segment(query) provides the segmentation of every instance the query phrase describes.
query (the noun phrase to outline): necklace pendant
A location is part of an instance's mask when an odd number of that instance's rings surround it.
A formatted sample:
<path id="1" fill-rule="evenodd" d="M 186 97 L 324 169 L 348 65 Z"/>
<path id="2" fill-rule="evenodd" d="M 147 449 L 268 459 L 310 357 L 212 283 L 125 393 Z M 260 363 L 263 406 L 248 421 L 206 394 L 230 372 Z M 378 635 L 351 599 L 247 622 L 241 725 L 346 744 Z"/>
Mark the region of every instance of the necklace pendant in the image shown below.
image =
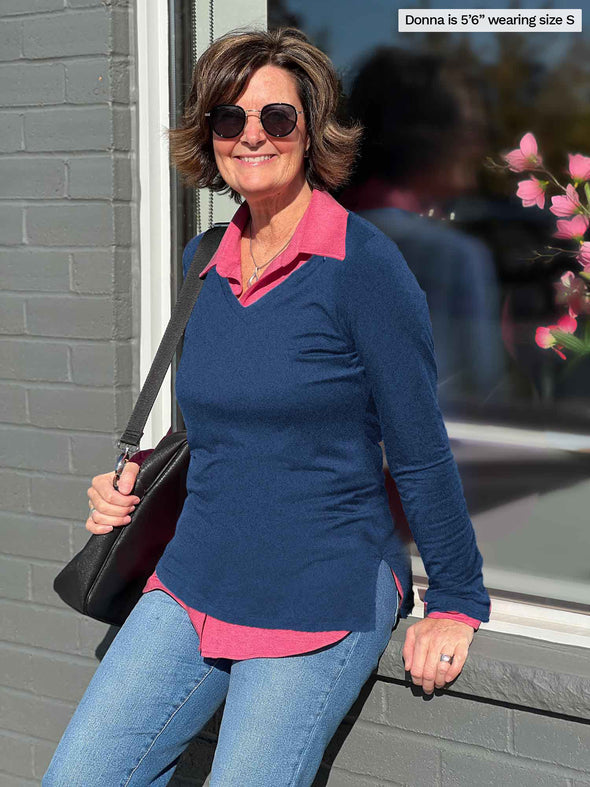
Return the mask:
<path id="1" fill-rule="evenodd" d="M 257 271 L 254 271 L 254 272 L 248 280 L 247 284 L 250 286 L 254 283 L 254 281 L 258 280 L 258 278 Z"/>

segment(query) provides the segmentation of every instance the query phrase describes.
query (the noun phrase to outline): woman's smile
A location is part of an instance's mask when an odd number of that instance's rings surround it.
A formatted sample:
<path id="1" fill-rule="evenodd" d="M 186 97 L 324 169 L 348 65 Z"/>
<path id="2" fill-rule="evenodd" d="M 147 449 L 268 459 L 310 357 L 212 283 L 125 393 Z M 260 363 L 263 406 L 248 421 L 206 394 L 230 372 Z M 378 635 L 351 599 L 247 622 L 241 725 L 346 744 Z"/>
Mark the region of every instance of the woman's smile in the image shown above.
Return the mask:
<path id="1" fill-rule="evenodd" d="M 235 158 L 239 161 L 241 165 L 246 166 L 255 167 L 260 166 L 276 158 L 276 154 L 271 154 L 267 155 L 238 156 Z"/>

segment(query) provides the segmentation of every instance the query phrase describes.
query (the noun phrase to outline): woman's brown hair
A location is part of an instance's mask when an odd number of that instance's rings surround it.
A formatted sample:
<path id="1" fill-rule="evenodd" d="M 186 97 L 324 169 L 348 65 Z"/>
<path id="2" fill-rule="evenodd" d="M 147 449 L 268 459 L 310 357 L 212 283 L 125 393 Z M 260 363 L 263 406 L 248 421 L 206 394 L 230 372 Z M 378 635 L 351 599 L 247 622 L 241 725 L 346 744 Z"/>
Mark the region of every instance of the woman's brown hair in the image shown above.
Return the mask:
<path id="1" fill-rule="evenodd" d="M 304 160 L 307 181 L 310 187 L 330 191 L 343 186 L 350 178 L 357 155 L 364 127 L 357 120 L 347 126 L 338 120 L 337 115 L 341 105 L 341 85 L 332 62 L 322 51 L 313 45 L 302 31 L 293 27 L 283 27 L 268 31 L 249 28 L 237 28 L 216 39 L 198 59 L 193 72 L 192 85 L 178 128 L 168 130 L 172 162 L 187 185 L 229 194 L 234 201 L 241 204 L 243 197 L 225 182 L 218 170 L 214 155 L 210 128 L 205 114 L 218 104 L 234 103 L 244 89 L 251 74 L 263 65 L 274 65 L 289 71 L 295 79 L 310 140 L 309 155 Z"/>

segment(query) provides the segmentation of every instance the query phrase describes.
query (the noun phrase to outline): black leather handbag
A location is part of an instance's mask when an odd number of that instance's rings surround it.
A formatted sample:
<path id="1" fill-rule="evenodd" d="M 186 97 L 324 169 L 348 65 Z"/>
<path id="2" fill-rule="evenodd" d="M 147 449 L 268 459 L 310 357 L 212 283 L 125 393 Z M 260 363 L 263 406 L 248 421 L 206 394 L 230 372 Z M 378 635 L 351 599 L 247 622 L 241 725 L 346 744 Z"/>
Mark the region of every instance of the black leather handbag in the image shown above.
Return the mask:
<path id="1" fill-rule="evenodd" d="M 166 435 L 141 464 L 133 490 L 140 500 L 131 514 L 131 521 L 104 534 L 92 534 L 85 546 L 54 578 L 53 588 L 65 603 L 87 616 L 108 624 L 121 626 L 141 596 L 143 588 L 174 533 L 187 494 L 186 479 L 190 457 L 186 429 Z M 146 421 L 198 296 L 203 280 L 198 277 L 214 254 L 228 225 L 218 222 L 206 232 L 200 241 L 164 334 L 126 428 L 116 446 L 123 451 L 117 458 L 113 483 L 115 489 L 126 462 L 138 448 Z"/>

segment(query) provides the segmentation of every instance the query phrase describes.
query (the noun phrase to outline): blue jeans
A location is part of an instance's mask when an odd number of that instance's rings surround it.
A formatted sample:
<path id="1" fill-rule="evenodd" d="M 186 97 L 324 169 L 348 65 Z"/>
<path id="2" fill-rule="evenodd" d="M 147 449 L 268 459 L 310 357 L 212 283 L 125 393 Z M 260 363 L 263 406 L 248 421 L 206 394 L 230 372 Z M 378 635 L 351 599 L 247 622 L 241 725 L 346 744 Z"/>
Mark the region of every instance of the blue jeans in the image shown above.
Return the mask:
<path id="1" fill-rule="evenodd" d="M 373 671 L 389 641 L 398 615 L 399 599 L 392 572 L 384 560 L 379 567 L 376 604 L 376 629 L 368 632 L 352 632 L 338 642 L 310 652 L 287 657 L 235 660 L 200 657 L 198 636 L 185 610 L 168 594 L 158 589 L 143 594 L 112 642 L 90 682 L 61 739 L 41 783 L 45 787 L 143 787 L 168 784 L 183 752 L 225 700 L 224 709 L 210 777 L 210 787 L 285 787 L 311 785 L 321 763 L 327 745 Z"/>

